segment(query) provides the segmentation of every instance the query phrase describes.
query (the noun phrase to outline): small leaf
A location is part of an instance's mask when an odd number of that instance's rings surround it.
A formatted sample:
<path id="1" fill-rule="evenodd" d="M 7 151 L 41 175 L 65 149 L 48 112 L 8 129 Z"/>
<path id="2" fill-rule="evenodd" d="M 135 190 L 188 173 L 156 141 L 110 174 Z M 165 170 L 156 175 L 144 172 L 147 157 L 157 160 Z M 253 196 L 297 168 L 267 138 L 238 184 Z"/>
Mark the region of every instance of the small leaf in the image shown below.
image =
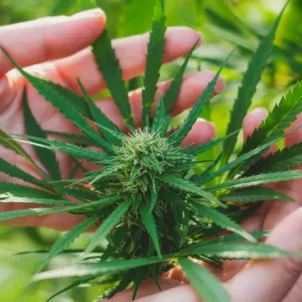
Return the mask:
<path id="1" fill-rule="evenodd" d="M 66 248 L 78 237 L 84 232 L 91 227 L 99 220 L 99 216 L 94 216 L 85 220 L 81 223 L 76 226 L 70 231 L 62 236 L 59 240 L 57 240 L 51 250 L 44 259 L 39 266 L 36 271 L 36 273 L 40 272 L 51 260 L 59 254 Z"/>
<path id="2" fill-rule="evenodd" d="M 262 187 L 250 187 L 252 188 L 247 188 L 236 190 L 233 191 L 225 195 L 221 196 L 220 197 L 221 200 L 233 202 L 243 202 L 245 203 L 259 201 L 272 200 L 276 199 L 277 200 L 281 200 L 294 201 L 292 198 L 277 191 L 270 188 Z"/>
<path id="3" fill-rule="evenodd" d="M 155 132 L 159 132 L 163 138 L 164 137 L 165 137 L 170 124 L 170 116 L 165 113 L 165 109 L 164 105 L 163 100 L 161 97 L 160 99 L 153 122 L 152 126 L 152 130 Z"/>
<path id="4" fill-rule="evenodd" d="M 266 63 L 274 47 L 273 43 L 278 26 L 284 11 L 287 5 L 286 5 L 281 12 L 278 17 L 274 24 L 272 29 L 266 37 L 264 37 L 259 46 L 254 54 L 246 72 L 243 78 L 242 83 L 238 91 L 238 95 L 236 101 L 235 101 L 227 131 L 227 134 L 231 133 L 241 128 L 244 117 L 245 117 L 250 106 L 254 95 L 255 94 L 257 85 L 260 80 L 261 75 L 266 65 Z M 233 136 L 224 143 L 224 156 L 223 163 L 227 162 L 235 147 L 237 140 L 237 136 Z M 278 136 L 281 134 L 279 132 Z"/>
<path id="5" fill-rule="evenodd" d="M 256 162 L 244 175 L 250 175 L 262 173 L 275 172 L 288 170 L 297 166 L 302 163 L 302 143 L 298 143 L 289 147 L 279 150 L 272 154 L 270 154 L 266 157 Z"/>
<path id="6" fill-rule="evenodd" d="M 86 254 L 92 251 L 95 247 L 99 245 L 99 242 L 107 236 L 111 231 L 119 222 L 122 216 L 126 213 L 130 206 L 132 202 L 131 200 L 128 200 L 115 209 L 108 218 L 103 221 L 101 225 L 91 238 L 90 243 L 86 249 L 84 253 Z"/>
<path id="7" fill-rule="evenodd" d="M 295 85 L 293 89 L 288 92 L 286 96 L 282 98 L 281 102 L 277 105 L 274 108 L 265 121 L 261 124 L 259 128 L 253 132 L 252 136 L 248 138 L 243 148 L 242 152 L 246 152 L 254 148 L 260 144 L 273 140 L 277 137 L 284 133 L 286 129 L 288 129 L 292 122 L 296 120 L 297 115 L 302 112 L 302 82 L 300 82 Z"/>
<path id="8" fill-rule="evenodd" d="M 232 136 L 240 132 L 238 130 L 221 138 L 216 139 L 209 142 L 195 147 L 187 151 L 187 153 L 193 156 L 197 156 L 201 154 L 202 153 L 214 148 L 217 145 L 225 141 Z"/>
<path id="9" fill-rule="evenodd" d="M 143 259 L 119 260 L 109 261 L 103 261 L 98 263 L 92 264 L 85 264 L 74 265 L 64 268 L 37 274 L 33 279 L 35 281 L 50 279 L 62 278 L 71 277 L 94 276 L 99 276 L 103 275 L 114 274 L 136 268 L 148 265 L 162 262 L 170 260 L 176 256 L 174 255 L 167 255 L 162 258 L 156 257 L 147 258 Z"/>
<path id="10" fill-rule="evenodd" d="M 197 186 L 193 183 L 187 180 L 170 175 L 171 176 L 165 176 L 161 177 L 161 180 L 165 183 L 172 187 L 177 188 L 183 191 L 195 194 L 204 198 L 208 200 L 216 203 L 224 207 L 225 207 L 215 196 L 203 190 L 199 187 Z"/>
<path id="11" fill-rule="evenodd" d="M 146 122 L 150 122 L 151 110 L 157 88 L 157 84 L 160 75 L 159 72 L 162 62 L 164 52 L 165 40 L 165 34 L 166 30 L 164 8 L 162 2 L 155 6 L 154 18 L 150 35 L 150 40 L 148 46 L 147 56 L 146 63 L 146 69 L 144 81 L 144 88 L 142 94 L 143 103 L 142 118 L 142 127 L 146 126 Z"/>
<path id="12" fill-rule="evenodd" d="M 180 257 L 179 259 L 179 263 L 184 272 L 192 285 L 199 295 L 203 301 L 210 302 L 231 302 L 231 298 L 225 289 L 220 281 L 211 273 L 204 267 L 186 258 Z"/>
<path id="13" fill-rule="evenodd" d="M 103 126 L 109 129 L 109 130 L 116 131 L 117 129 L 116 125 L 108 118 L 107 117 L 95 103 L 88 94 L 80 80 L 78 78 L 78 83 L 81 90 L 88 104 L 91 115 L 92 116 L 95 123 Z M 116 145 L 120 145 L 120 141 L 118 140 L 107 131 L 103 131 L 102 133 L 109 143 Z"/>
<path id="14" fill-rule="evenodd" d="M 45 149 L 34 146 L 34 148 L 41 162 L 48 171 L 53 179 L 61 180 L 61 174 L 58 162 L 54 153 L 53 150 Z M 26 89 L 24 89 L 23 96 L 23 108 L 25 128 L 28 135 L 39 137 L 44 138 L 42 139 L 47 139 L 45 133 L 37 122 L 31 111 L 27 100 Z"/>
<path id="15" fill-rule="evenodd" d="M 178 130 L 172 134 L 169 138 L 170 141 L 176 144 L 178 144 L 182 141 L 192 128 L 194 124 L 200 115 L 204 107 L 209 101 L 213 95 L 215 87 L 221 72 L 228 60 L 231 55 L 233 54 L 234 50 L 229 54 L 229 55 L 225 61 L 225 62 L 220 68 L 216 74 L 214 78 L 208 85 L 206 89 L 205 89 L 200 97 L 191 110 L 188 116 Z"/>
<path id="16" fill-rule="evenodd" d="M 75 157 L 79 159 L 83 159 L 87 161 L 95 162 L 99 162 L 99 164 L 102 160 L 110 158 L 109 156 L 102 153 L 85 148 L 77 146 L 73 144 L 68 143 L 54 140 L 44 139 L 36 137 L 29 136 L 31 142 L 23 141 L 19 140 L 19 141 L 33 145 L 54 150 L 61 153 L 70 155 L 71 157 Z M 38 143 L 33 143 L 36 142 Z"/>
<path id="17" fill-rule="evenodd" d="M 249 241 L 254 242 L 256 241 L 254 237 L 247 232 L 242 229 L 237 223 L 227 216 L 214 209 L 204 205 L 198 203 L 194 203 L 191 207 L 192 208 L 194 212 L 198 214 L 198 216 L 203 217 L 209 218 L 211 220 L 216 224 L 221 227 L 225 229 L 236 233 L 240 235 Z"/>
<path id="18" fill-rule="evenodd" d="M 207 188 L 207 190 L 212 191 L 224 189 L 238 188 L 243 187 L 249 187 L 256 186 L 261 184 L 265 184 L 273 182 L 287 181 L 295 179 L 299 179 L 302 178 L 302 170 L 298 170 L 294 171 L 289 171 L 272 173 L 255 175 L 253 176 L 240 178 L 236 180 L 232 180 L 227 182 L 212 186 Z"/>
<path id="19" fill-rule="evenodd" d="M 153 216 L 148 207 L 145 203 L 142 203 L 140 207 L 142 220 L 145 227 L 147 231 L 151 237 L 158 256 L 160 259 L 162 256 L 160 246 L 157 229 L 156 224 L 156 223 Z"/>
<path id="20" fill-rule="evenodd" d="M 175 77 L 172 81 L 166 93 L 165 94 L 163 101 L 164 101 L 165 111 L 166 114 L 170 114 L 173 106 L 180 91 L 181 86 L 186 68 L 194 50 L 195 50 L 200 40 L 198 39 L 195 43 L 186 57 L 183 63 L 177 73 Z"/>
<path id="21" fill-rule="evenodd" d="M 125 120 L 125 123 L 133 126 L 133 119 L 128 96 L 128 92 L 125 86 L 125 84 L 122 78 L 122 72 L 120 68 L 119 63 L 116 57 L 115 51 L 112 46 L 107 30 L 104 30 L 98 39 L 93 43 L 92 48 L 93 53 L 97 64 L 100 71 L 115 102 Z"/>

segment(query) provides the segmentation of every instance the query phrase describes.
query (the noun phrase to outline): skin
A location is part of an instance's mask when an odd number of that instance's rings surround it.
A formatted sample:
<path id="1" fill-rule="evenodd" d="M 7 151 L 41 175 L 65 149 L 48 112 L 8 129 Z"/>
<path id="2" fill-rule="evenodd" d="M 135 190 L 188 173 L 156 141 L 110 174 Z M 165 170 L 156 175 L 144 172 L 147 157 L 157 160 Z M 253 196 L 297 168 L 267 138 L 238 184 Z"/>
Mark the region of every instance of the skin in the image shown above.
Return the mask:
<path id="1" fill-rule="evenodd" d="M 105 88 L 105 84 L 98 70 L 88 47 L 101 33 L 106 23 L 106 17 L 101 10 L 85 11 L 70 17 L 52 17 L 19 24 L 0 27 L 0 43 L 22 67 L 26 67 L 32 73 L 61 84 L 80 94 L 76 81 L 78 76 L 92 96 Z M 302 300 L 302 262 L 296 259 L 289 258 L 246 262 L 225 262 L 223 271 L 215 272 L 229 292 L 234 302 L 248 301 L 267 302 L 292 302 Z M 25 85 L 28 91 L 29 104 L 37 120 L 43 129 L 77 133 L 75 127 L 63 117 L 32 88 L 27 81 L 14 70 L 4 55 L 0 52 L 0 128 L 9 133 L 25 134 L 21 102 L 22 91 Z M 275 246 L 292 251 L 302 252 L 302 209 L 300 209 L 302 184 L 300 180 L 273 185 L 283 193 L 296 198 L 296 203 L 292 204 L 282 201 L 269 201 L 263 204 L 261 208 L 243 223 L 243 227 L 250 231 L 263 229 L 272 231 L 266 242 Z M 183 274 L 179 269 L 171 270 L 169 278 L 162 279 L 162 291 L 158 292 L 156 287 L 150 280 L 144 283 L 138 295 L 138 302 L 184 301 L 189 302 L 201 301 L 191 287 L 187 284 Z M 123 73 L 124 79 L 130 79 L 144 72 L 148 34 L 115 40 L 114 45 Z M 175 115 L 191 107 L 213 77 L 212 73 L 204 71 L 185 76 L 173 111 Z M 188 53 L 190 49 L 199 38 L 200 34 L 191 29 L 183 27 L 174 27 L 167 30 L 164 62 L 169 62 Z M 29 217 L 11 221 L 7 224 L 18 226 L 41 226 L 67 230 L 82 220 L 80 216 L 63 214 L 43 217 Z M 184 145 L 193 143 L 202 144 L 212 139 L 215 135 L 215 127 L 207 121 L 199 119 L 182 143 Z M 250 135 L 267 116 L 265 109 L 258 108 L 248 114 L 243 123 L 245 138 Z M 112 100 L 107 98 L 96 103 L 111 120 L 124 129 L 122 119 Z M 1 157 L 33 174 L 33 169 L 24 159 L 7 150 L 0 149 Z M 136 126 L 140 125 L 141 97 L 141 89 L 129 93 Z M 62 174 L 66 177 L 73 166 L 67 156 L 57 154 Z M 287 147 L 302 140 L 302 128 L 288 135 L 285 141 Z M 160 94 L 163 95 L 169 86 L 170 81 L 159 84 L 154 104 L 155 109 Z M 131 293 L 127 291 L 113 298 L 112 302 L 124 302 L 131 301 Z M 25 208 L 23 204 L 0 204 L 0 211 L 4 211 Z M 215 88 L 215 94 L 219 93 L 224 86 L 221 78 Z M 18 181 L 0 173 L 0 181 Z M 25 145 L 26 150 L 38 161 L 32 147 Z M 301 115 L 292 126 L 297 127 L 302 121 Z"/>

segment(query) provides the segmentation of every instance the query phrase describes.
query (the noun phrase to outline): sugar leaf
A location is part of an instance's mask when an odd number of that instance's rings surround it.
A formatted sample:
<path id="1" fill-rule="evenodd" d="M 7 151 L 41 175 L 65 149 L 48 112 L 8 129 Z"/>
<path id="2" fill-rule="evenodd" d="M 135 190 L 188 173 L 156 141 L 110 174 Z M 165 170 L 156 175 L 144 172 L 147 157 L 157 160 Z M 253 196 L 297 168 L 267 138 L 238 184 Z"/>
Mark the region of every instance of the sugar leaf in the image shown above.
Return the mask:
<path id="1" fill-rule="evenodd" d="M 156 223 L 152 214 L 150 211 L 149 207 L 144 203 L 142 203 L 140 207 L 140 210 L 143 223 L 147 231 L 150 235 L 152 239 L 153 243 L 158 255 L 160 258 L 162 257 L 158 235 L 156 224 Z"/>
<path id="2" fill-rule="evenodd" d="M 114 101 L 125 120 L 125 123 L 133 126 L 133 118 L 131 110 L 128 96 L 128 92 L 122 77 L 122 72 L 120 68 L 119 63 L 117 59 L 108 34 L 108 31 L 105 29 L 96 41 L 92 44 L 92 49 L 96 62 L 101 73 L 114 100 Z"/>
<path id="3" fill-rule="evenodd" d="M 155 6 L 154 18 L 148 46 L 148 53 L 146 61 L 146 69 L 144 81 L 144 88 L 142 94 L 143 103 L 142 118 L 142 127 L 146 126 L 150 121 L 151 114 L 151 110 L 154 100 L 155 95 L 157 88 L 157 84 L 159 77 L 159 72 L 162 62 L 164 52 L 165 40 L 165 34 L 166 30 L 164 9 L 162 1 L 157 1 L 161 3 Z"/>

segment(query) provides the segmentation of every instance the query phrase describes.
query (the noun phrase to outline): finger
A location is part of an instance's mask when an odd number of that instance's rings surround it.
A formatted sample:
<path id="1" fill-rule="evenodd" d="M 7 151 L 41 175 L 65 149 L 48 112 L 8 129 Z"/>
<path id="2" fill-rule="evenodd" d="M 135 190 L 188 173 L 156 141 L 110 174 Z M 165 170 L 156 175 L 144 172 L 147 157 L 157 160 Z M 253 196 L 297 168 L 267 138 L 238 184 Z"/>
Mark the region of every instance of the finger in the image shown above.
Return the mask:
<path id="1" fill-rule="evenodd" d="M 253 134 L 255 130 L 259 128 L 262 122 L 266 119 L 268 114 L 266 109 L 264 108 L 260 108 L 260 107 L 253 110 L 249 113 L 247 115 L 244 119 L 243 124 L 244 130 L 243 128 L 244 137 L 244 141 L 245 141 Z M 273 144 L 269 150 L 270 151 L 265 152 L 264 156 L 266 156 L 277 151 L 277 146 L 275 143 L 274 146 Z"/>
<path id="2" fill-rule="evenodd" d="M 196 73 L 185 76 L 181 85 L 180 91 L 175 101 L 172 114 L 174 116 L 192 107 L 199 98 L 202 93 L 214 76 L 214 74 L 206 71 Z M 107 116 L 109 118 L 121 129 L 126 130 L 124 123 L 124 120 L 112 99 L 108 98 L 95 102 Z M 142 101 L 142 90 L 140 89 L 129 93 L 131 107 L 133 114 L 135 125 L 137 127 L 141 124 Z M 153 107 L 153 114 L 154 114 L 160 97 L 164 96 L 170 85 L 171 81 L 159 83 Z M 215 95 L 219 93 L 224 87 L 224 82 L 222 78 L 219 78 L 214 90 Z"/>
<path id="3" fill-rule="evenodd" d="M 180 285 L 182 286 L 175 287 L 171 289 L 166 290 L 156 294 L 150 295 L 134 301 L 138 302 L 165 302 L 169 301 L 178 302 L 202 302 L 202 301 L 192 287 L 188 285 Z M 126 300 L 122 301 L 124 302 L 128 301 Z M 116 301 L 119 302 L 121 301 Z"/>
<path id="4" fill-rule="evenodd" d="M 260 302 L 273 301 L 281 301 L 296 282 L 302 271 L 302 260 L 290 257 L 286 258 L 269 260 L 252 261 L 247 265 L 232 279 L 227 283 L 227 287 L 232 297 L 234 302 L 245 301 L 245 302 L 254 301 Z M 275 228 L 267 239 L 266 243 L 277 247 L 283 249 L 295 252 L 302 252 L 302 239 L 301 235 L 302 231 L 302 209 L 298 209 L 279 224 Z"/>
<path id="5" fill-rule="evenodd" d="M 173 288 L 180 285 L 180 282 L 174 281 L 176 280 L 166 279 L 161 279 L 160 281 L 160 285 L 161 289 L 158 288 L 158 287 L 153 280 L 148 280 L 144 282 L 143 282 L 138 291 L 136 299 L 137 299 L 158 293 L 159 292 L 167 290 L 171 288 Z M 133 289 L 129 289 L 113 297 L 110 301 L 113 302 L 128 302 L 132 301 Z"/>
<path id="6" fill-rule="evenodd" d="M 61 16 L 59 17 L 50 17 L 28 22 L 0 27 L 0 45 L 5 48 L 18 64 L 23 67 L 54 59 L 65 57 L 73 54 L 88 46 L 99 36 L 103 29 L 106 21 L 105 14 L 99 9 L 85 11 L 70 17 Z M 0 76 L 12 69 L 12 65 L 7 59 L 3 52 L 0 52 Z"/>
<path id="7" fill-rule="evenodd" d="M 289 132 L 293 130 L 298 127 L 300 127 L 301 128 L 299 128 L 291 133 L 287 136 L 285 138 L 285 145 L 289 147 L 295 144 L 300 143 L 302 142 L 302 129 L 300 126 L 302 125 L 302 114 L 299 114 L 296 120 L 292 124 L 290 128 L 289 128 L 287 132 Z"/>
<path id="8" fill-rule="evenodd" d="M 90 50 L 85 50 L 68 58 L 56 61 L 56 68 L 61 76 L 69 86 L 72 89 L 76 92 L 81 93 L 77 83 L 77 77 L 81 80 L 87 90 L 91 94 L 96 94 L 105 88 L 105 84 L 95 62 L 93 55 Z M 146 60 L 147 47 L 149 40 L 149 34 L 144 34 L 116 40 L 113 41 L 113 43 L 120 66 L 123 72 L 123 78 L 126 80 L 142 74 L 145 68 Z M 184 27 L 173 27 L 167 29 L 166 36 L 166 41 L 163 61 L 167 62 L 171 61 L 188 53 L 192 47 L 200 37 L 200 34 L 194 30 Z"/>
<path id="9" fill-rule="evenodd" d="M 245 141 L 252 135 L 255 130 L 259 128 L 263 120 L 264 121 L 267 117 L 267 110 L 264 108 L 256 108 L 247 114 L 243 121 L 243 125 L 244 141 Z"/>

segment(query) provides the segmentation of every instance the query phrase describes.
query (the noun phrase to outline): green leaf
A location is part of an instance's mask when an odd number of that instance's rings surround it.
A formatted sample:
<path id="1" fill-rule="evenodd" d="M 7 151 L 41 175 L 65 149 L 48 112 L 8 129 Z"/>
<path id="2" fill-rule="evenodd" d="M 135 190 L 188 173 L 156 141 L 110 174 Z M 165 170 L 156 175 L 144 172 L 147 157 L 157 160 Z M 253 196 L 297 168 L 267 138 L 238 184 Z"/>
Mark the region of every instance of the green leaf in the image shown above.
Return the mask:
<path id="1" fill-rule="evenodd" d="M 51 250 L 44 259 L 39 266 L 36 271 L 36 273 L 40 272 L 46 265 L 48 265 L 51 260 L 59 254 L 66 248 L 78 237 L 84 232 L 91 227 L 99 220 L 99 216 L 94 216 L 85 220 L 81 223 L 76 226 L 70 231 L 62 236 L 59 240 L 57 240 Z"/>
<path id="2" fill-rule="evenodd" d="M 224 201 L 237 202 L 242 202 L 246 203 L 258 201 L 271 200 L 281 200 L 294 201 L 292 198 L 277 191 L 270 188 L 262 187 L 250 187 L 252 188 L 247 188 L 235 190 L 225 195 L 221 196 L 220 195 L 220 199 Z"/>
<path id="3" fill-rule="evenodd" d="M 227 189 L 243 187 L 249 187 L 256 186 L 261 184 L 265 184 L 273 182 L 287 181 L 295 179 L 299 179 L 302 178 L 302 170 L 297 170 L 293 171 L 289 171 L 272 173 L 255 175 L 254 176 L 246 177 L 241 178 L 216 185 L 207 188 L 207 190 L 212 191 L 224 189 Z"/>
<path id="4" fill-rule="evenodd" d="M 103 221 L 101 225 L 91 238 L 90 243 L 86 249 L 84 253 L 86 254 L 92 251 L 95 247 L 99 245 L 99 242 L 107 236 L 111 231 L 119 222 L 121 218 L 127 211 L 132 203 L 132 202 L 133 201 L 129 200 L 123 203 L 113 211 L 109 217 Z"/>
<path id="5" fill-rule="evenodd" d="M 34 208 L 26 210 L 7 211 L 5 212 L 0 213 L 0 221 L 8 220 L 22 217 L 31 216 L 42 216 L 52 214 L 68 212 L 75 212 L 81 210 L 87 210 L 91 209 L 91 211 L 95 212 L 95 208 L 107 206 L 120 199 L 120 196 L 116 195 L 112 195 L 99 200 L 98 200 L 88 203 L 77 205 L 71 207 L 59 208 Z"/>
<path id="6" fill-rule="evenodd" d="M 200 40 L 198 39 L 194 45 L 191 49 L 189 53 L 186 57 L 183 63 L 177 73 L 175 77 L 172 81 L 166 93 L 165 92 L 164 100 L 165 112 L 166 114 L 170 114 L 172 110 L 172 108 L 178 95 L 180 91 L 181 86 L 186 68 L 194 50 L 195 50 Z"/>
<path id="7" fill-rule="evenodd" d="M 164 103 L 162 98 L 161 97 L 156 111 L 152 126 L 152 130 L 155 132 L 159 132 L 162 137 L 166 136 L 166 134 L 170 124 L 170 116 L 168 115 L 166 115 L 165 110 Z"/>
<path id="8" fill-rule="evenodd" d="M 192 128 L 194 124 L 200 115 L 204 107 L 209 101 L 213 95 L 215 87 L 221 72 L 228 60 L 235 50 L 235 48 L 229 55 L 222 66 L 220 68 L 216 74 L 214 78 L 208 85 L 206 89 L 205 89 L 200 97 L 191 110 L 188 116 L 178 130 L 172 134 L 169 138 L 170 141 L 176 143 L 174 144 L 178 144 L 182 141 Z"/>
<path id="9" fill-rule="evenodd" d="M 247 240 L 252 242 L 256 242 L 255 238 L 247 232 L 242 229 L 238 224 L 229 217 L 221 213 L 213 208 L 198 203 L 194 203 L 191 207 L 192 208 L 194 212 L 198 214 L 198 216 L 209 218 L 211 220 L 217 225 L 227 230 L 231 231 L 240 235 Z"/>
<path id="10" fill-rule="evenodd" d="M 54 140 L 45 139 L 29 136 L 31 142 L 22 141 L 22 142 L 54 150 L 61 153 L 70 155 L 71 157 L 75 157 L 79 159 L 82 159 L 93 162 L 101 162 L 102 160 L 110 158 L 109 156 L 102 153 L 85 148 L 77 146 L 73 144 L 68 143 Z M 39 143 L 34 143 L 35 141 Z"/>
<path id="11" fill-rule="evenodd" d="M 297 256 L 299 254 L 282 250 L 275 247 L 260 243 L 252 244 L 234 242 L 232 243 L 225 242 L 227 243 L 217 243 L 200 246 L 195 248 L 192 246 L 180 252 L 181 255 L 190 255 L 199 254 L 209 256 L 215 256 L 224 259 L 252 259 L 275 258 L 293 256 Z"/>
<path id="12" fill-rule="evenodd" d="M 235 134 L 239 133 L 240 130 L 238 130 L 225 136 L 201 145 L 199 146 L 197 146 L 187 151 L 190 155 L 195 156 L 199 155 L 202 153 L 214 148 L 217 145 L 225 141 Z"/>
<path id="13" fill-rule="evenodd" d="M 158 256 L 160 259 L 162 256 L 160 246 L 157 229 L 156 223 L 152 214 L 150 211 L 149 207 L 144 203 L 142 203 L 140 207 L 140 210 L 143 223 L 147 231 L 151 237 Z"/>
<path id="14" fill-rule="evenodd" d="M 92 48 L 93 53 L 97 64 L 100 71 L 115 102 L 125 120 L 125 123 L 133 126 L 133 118 L 131 110 L 128 96 L 128 92 L 125 86 L 125 84 L 122 78 L 122 72 L 119 66 L 119 63 L 116 57 L 115 52 L 112 46 L 107 30 L 104 30 L 98 39 L 93 43 Z"/>
<path id="15" fill-rule="evenodd" d="M 154 257 L 142 259 L 125 260 L 103 261 L 95 264 L 75 265 L 64 268 L 46 272 L 41 273 L 36 275 L 33 279 L 35 281 L 60 278 L 71 277 L 94 276 L 99 276 L 109 274 L 114 274 L 136 268 L 148 265 L 162 262 L 170 260 L 176 256 L 174 255 L 167 255 L 162 258 Z"/>
<path id="16" fill-rule="evenodd" d="M 302 163 L 302 142 L 285 148 L 267 156 L 267 157 L 262 159 L 258 161 L 247 171 L 246 175 L 250 175 L 262 173 L 284 171 L 296 167 Z"/>
<path id="17" fill-rule="evenodd" d="M 94 140 L 91 139 L 91 138 L 84 135 L 79 135 L 71 133 L 60 132 L 54 131 L 50 131 L 46 130 L 45 133 L 48 135 L 56 136 L 62 138 L 71 142 L 75 144 L 78 144 L 91 146 L 95 146 L 97 145 Z"/>
<path id="18" fill-rule="evenodd" d="M 282 137 L 283 136 L 278 136 L 278 137 L 271 141 L 265 143 L 261 145 L 256 148 L 249 151 L 249 152 L 245 153 L 238 157 L 234 160 L 228 163 L 223 166 L 218 170 L 213 173 L 212 173 L 207 177 L 204 179 L 202 183 L 205 183 L 210 181 L 214 179 L 233 168 L 238 166 L 243 163 L 246 163 L 248 159 L 249 159 L 266 151 L 275 143 L 277 143 Z"/>
<path id="19" fill-rule="evenodd" d="M 202 299 L 207 302 L 231 302 L 231 298 L 225 289 L 220 281 L 211 273 L 204 267 L 186 258 L 180 257 L 178 262 L 192 285 Z"/>
<path id="20" fill-rule="evenodd" d="M 27 99 L 27 92 L 24 88 L 23 95 L 23 108 L 25 128 L 28 135 L 40 137 L 44 139 L 48 139 L 45 133 L 37 122 L 30 109 Z M 51 150 L 34 146 L 34 148 L 41 162 L 48 171 L 53 179 L 61 180 L 61 174 L 58 162 L 56 158 L 55 153 Z"/>
<path id="21" fill-rule="evenodd" d="M 116 131 L 117 129 L 116 125 L 108 118 L 107 117 L 95 103 L 88 94 L 80 80 L 78 78 L 78 83 L 81 90 L 84 96 L 86 101 L 88 104 L 91 115 L 93 118 L 94 122 L 103 126 L 109 129 L 109 130 Z M 117 138 L 107 131 L 104 131 L 102 132 L 105 138 L 111 143 L 115 145 L 120 145 L 120 141 L 116 139 Z"/>
<path id="22" fill-rule="evenodd" d="M 164 52 L 165 40 L 165 34 L 166 30 L 164 8 L 162 2 L 155 6 L 154 18 L 150 35 L 150 42 L 149 40 L 146 62 L 146 69 L 144 81 L 144 88 L 142 94 L 143 103 L 142 114 L 142 127 L 146 126 L 150 121 L 151 114 L 151 110 L 154 100 L 155 95 L 157 88 L 157 84 L 160 75 L 159 72 L 162 62 Z"/>
<path id="23" fill-rule="evenodd" d="M 48 188 L 48 187 L 44 182 L 25 172 L 16 166 L 12 165 L 8 162 L 3 159 L 0 159 L 0 172 L 1 172 L 10 176 L 16 178 L 23 180 L 26 182 L 34 184 L 46 188 L 44 187 Z"/>
<path id="24" fill-rule="evenodd" d="M 164 176 L 160 178 L 162 181 L 170 186 L 181 190 L 186 192 L 195 194 L 204 198 L 208 200 L 216 203 L 224 207 L 225 207 L 215 196 L 203 190 L 199 187 L 197 186 L 193 183 L 187 180 L 180 178 L 176 177 L 178 176 L 168 175 L 170 176 Z"/>
<path id="25" fill-rule="evenodd" d="M 253 96 L 254 96 L 258 82 L 260 81 L 261 75 L 266 65 L 266 63 L 274 47 L 273 43 L 278 26 L 286 6 L 285 6 L 275 22 L 273 28 L 266 37 L 265 36 L 254 54 L 246 72 L 243 77 L 242 83 L 238 91 L 238 95 L 236 101 L 235 101 L 227 131 L 227 134 L 231 133 L 241 128 L 243 120 L 246 115 L 249 108 L 251 104 Z M 223 163 L 227 162 L 235 147 L 237 140 L 237 136 L 233 136 L 228 140 L 224 143 L 224 156 Z"/>
<path id="26" fill-rule="evenodd" d="M 103 150 L 109 153 L 113 152 L 112 148 L 107 142 L 103 140 L 97 132 L 90 126 L 80 112 L 73 103 L 74 102 L 70 103 L 70 93 L 62 93 L 63 87 L 60 89 L 55 89 L 56 84 L 50 82 L 43 79 L 38 78 L 31 75 L 17 65 L 7 52 L 2 48 L 7 57 L 10 61 L 15 67 L 32 85 L 45 99 L 45 100 L 49 102 L 62 114 L 74 124 L 87 135 L 93 139 Z"/>
<path id="27" fill-rule="evenodd" d="M 39 190 L 35 188 L 25 186 L 17 184 L 8 183 L 4 182 L 0 182 L 0 200 L 3 196 L 3 194 L 6 196 L 11 195 L 9 196 L 28 198 L 52 198 L 55 196 L 47 192 Z"/>
<path id="28" fill-rule="evenodd" d="M 245 144 L 242 152 L 246 152 L 264 142 L 270 141 L 283 134 L 286 130 L 296 118 L 298 114 L 302 111 L 302 82 L 300 82 L 295 85 L 293 89 L 288 92 L 286 96 L 282 98 L 281 102 L 277 105 L 274 108 L 267 118 L 260 126 L 258 130 L 255 130 L 251 137 L 248 138 Z"/>

